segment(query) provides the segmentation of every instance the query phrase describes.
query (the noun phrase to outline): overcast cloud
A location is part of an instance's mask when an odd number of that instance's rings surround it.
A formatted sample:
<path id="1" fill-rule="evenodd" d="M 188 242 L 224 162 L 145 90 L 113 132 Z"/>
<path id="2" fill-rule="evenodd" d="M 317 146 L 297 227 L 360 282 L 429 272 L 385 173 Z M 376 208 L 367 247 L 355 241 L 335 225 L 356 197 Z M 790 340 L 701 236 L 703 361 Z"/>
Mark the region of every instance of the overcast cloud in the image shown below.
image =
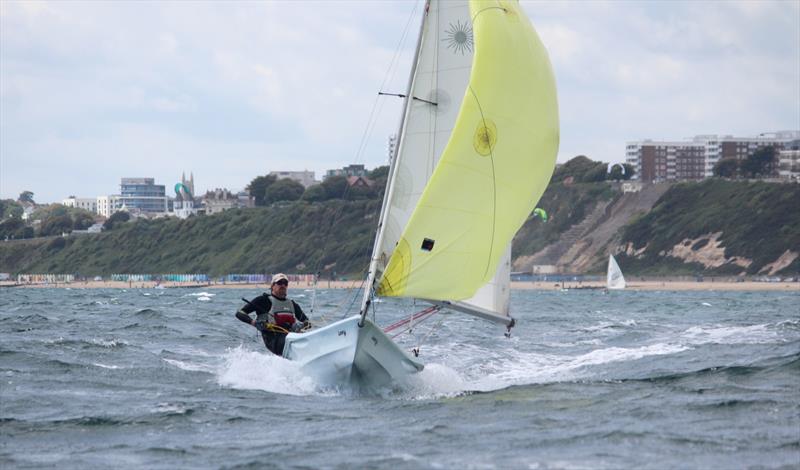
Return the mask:
<path id="1" fill-rule="evenodd" d="M 217 187 L 242 190 L 253 177 L 275 170 L 314 170 L 320 179 L 324 170 L 356 162 L 371 168 L 385 163 L 387 136 L 397 130 L 400 99 L 376 97 L 377 91 L 404 92 L 422 4 L 410 1 L 180 2 L 44 2 L 0 1 L 0 198 L 16 198 L 22 190 L 33 190 L 37 202 L 58 201 L 68 196 L 89 197 L 118 193 L 121 176 L 150 176 L 171 188 L 183 172 L 194 172 L 198 193 Z M 560 162 L 581 154 L 603 161 L 623 162 L 625 141 L 647 138 L 676 139 L 711 133 L 751 136 L 762 132 L 800 129 L 800 1 L 620 1 L 522 2 L 549 51 L 557 78 L 561 120 Z M 360 145 L 374 105 L 377 118 L 362 151 Z M 399 60 L 394 60 L 398 44 L 407 29 Z"/>

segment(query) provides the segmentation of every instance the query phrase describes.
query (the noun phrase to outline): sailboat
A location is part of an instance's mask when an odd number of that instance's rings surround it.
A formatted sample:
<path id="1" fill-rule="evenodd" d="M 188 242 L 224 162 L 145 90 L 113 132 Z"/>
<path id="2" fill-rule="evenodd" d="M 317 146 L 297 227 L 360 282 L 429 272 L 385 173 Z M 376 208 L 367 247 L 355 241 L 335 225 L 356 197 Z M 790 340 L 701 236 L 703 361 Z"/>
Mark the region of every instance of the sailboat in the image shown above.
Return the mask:
<path id="1" fill-rule="evenodd" d="M 301 362 L 304 369 L 322 383 L 358 382 L 379 385 L 402 380 L 424 368 L 421 362 L 398 346 L 385 332 L 396 325 L 381 329 L 368 315 L 375 296 L 412 298 L 427 303 L 429 307 L 399 325 L 447 309 L 511 327 L 516 323 L 509 313 L 511 240 L 537 204 L 553 173 L 559 138 L 558 115 L 555 80 L 546 50 L 517 0 L 428 0 L 425 5 L 415 55 L 404 101 L 397 155 L 392 159 L 359 314 L 319 329 L 287 335 L 284 357 Z"/>
<path id="2" fill-rule="evenodd" d="M 614 289 L 624 289 L 626 286 L 626 282 L 623 275 L 621 270 L 613 255 L 609 255 L 608 267 L 607 274 L 607 289 L 611 290 Z"/>

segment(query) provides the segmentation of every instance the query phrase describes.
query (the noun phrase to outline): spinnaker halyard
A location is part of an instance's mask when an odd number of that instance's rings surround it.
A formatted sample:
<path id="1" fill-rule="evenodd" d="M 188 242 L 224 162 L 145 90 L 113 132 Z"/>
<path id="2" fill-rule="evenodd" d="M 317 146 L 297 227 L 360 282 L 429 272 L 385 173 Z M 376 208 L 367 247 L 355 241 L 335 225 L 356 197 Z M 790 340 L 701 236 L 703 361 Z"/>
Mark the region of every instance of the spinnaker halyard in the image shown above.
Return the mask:
<path id="1" fill-rule="evenodd" d="M 408 355 L 366 317 L 373 296 L 408 297 L 429 302 L 435 308 L 446 308 L 512 326 L 514 321 L 509 315 L 510 256 L 512 239 L 536 205 L 548 183 L 554 167 L 559 137 L 555 81 L 545 48 L 516 0 L 429 1 L 426 6 L 400 127 L 397 156 L 392 161 L 359 316 L 339 322 L 357 323 L 358 329 L 343 329 L 346 335 L 355 335 L 345 354 L 341 347 L 321 348 L 325 328 L 302 335 L 289 334 L 284 355 L 321 369 L 333 367 L 349 377 L 367 378 L 371 374 L 395 380 L 421 369 L 423 365 Z M 308 347 L 317 335 L 320 345 Z M 332 367 L 325 358 L 338 357 Z M 300 354 L 300 350 L 314 350 L 313 354 Z"/>

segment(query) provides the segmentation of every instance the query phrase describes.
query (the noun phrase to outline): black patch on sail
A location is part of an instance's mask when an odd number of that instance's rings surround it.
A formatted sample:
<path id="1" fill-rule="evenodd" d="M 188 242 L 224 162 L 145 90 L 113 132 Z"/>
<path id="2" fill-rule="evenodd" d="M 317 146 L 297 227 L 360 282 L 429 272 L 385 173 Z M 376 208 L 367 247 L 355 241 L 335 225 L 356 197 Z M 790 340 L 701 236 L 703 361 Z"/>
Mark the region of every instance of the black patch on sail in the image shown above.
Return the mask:
<path id="1" fill-rule="evenodd" d="M 422 243 L 421 249 L 429 252 L 433 249 L 435 241 L 431 239 L 425 238 Z"/>

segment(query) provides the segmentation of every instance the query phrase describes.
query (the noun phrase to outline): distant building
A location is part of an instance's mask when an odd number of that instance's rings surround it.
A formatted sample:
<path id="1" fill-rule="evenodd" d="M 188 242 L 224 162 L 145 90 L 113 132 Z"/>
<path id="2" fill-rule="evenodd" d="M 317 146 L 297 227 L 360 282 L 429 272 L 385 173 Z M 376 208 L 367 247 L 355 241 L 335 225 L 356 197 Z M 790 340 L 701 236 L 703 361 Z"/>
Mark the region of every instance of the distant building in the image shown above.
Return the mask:
<path id="1" fill-rule="evenodd" d="M 311 171 L 273 171 L 268 174 L 274 176 L 278 179 L 290 179 L 296 181 L 301 184 L 306 188 L 320 182 L 315 179 L 315 172 Z"/>
<path id="2" fill-rule="evenodd" d="M 778 169 L 779 177 L 782 179 L 798 182 L 800 182 L 800 140 L 794 142 L 790 149 L 781 150 L 778 155 L 779 160 Z"/>
<path id="3" fill-rule="evenodd" d="M 790 147 L 800 136 L 800 131 L 782 131 L 773 133 L 764 133 L 756 137 L 741 137 L 710 135 L 697 135 L 690 141 L 654 141 L 649 139 L 626 143 L 626 162 L 634 167 L 636 171 L 634 178 L 643 182 L 655 182 L 669 180 L 697 180 L 713 176 L 713 168 L 719 160 L 729 158 L 743 160 L 760 148 L 770 146 L 779 151 Z"/>
<path id="4" fill-rule="evenodd" d="M 121 207 L 121 204 L 118 204 L 117 201 L 120 197 L 117 195 L 111 195 L 109 196 L 98 196 L 96 199 L 96 210 L 97 214 L 105 217 L 109 217 Z"/>
<path id="5" fill-rule="evenodd" d="M 93 213 L 97 213 L 97 202 L 96 198 L 77 198 L 74 196 L 70 196 L 67 198 L 62 200 L 62 205 L 68 207 L 84 209 Z"/>
<path id="6" fill-rule="evenodd" d="M 187 180 L 184 172 L 181 178 L 181 182 L 175 185 L 174 190 L 176 195 L 173 205 L 173 214 L 179 218 L 184 219 L 188 218 L 190 215 L 194 215 L 198 213 L 198 211 L 194 206 L 194 184 L 193 175 L 192 173 L 189 180 Z"/>
<path id="7" fill-rule="evenodd" d="M 217 188 L 213 191 L 208 191 L 203 198 L 206 214 L 210 215 L 222 212 L 230 209 L 254 207 L 254 199 L 246 192 L 241 192 L 234 194 L 230 190 Z"/>
<path id="8" fill-rule="evenodd" d="M 36 209 L 36 205 L 32 203 L 28 202 L 22 202 L 21 204 L 23 208 L 23 212 L 21 216 L 21 220 L 28 221 L 31 217 L 33 213 Z"/>
<path id="9" fill-rule="evenodd" d="M 122 178 L 120 186 L 120 196 L 118 200 L 130 211 L 139 211 L 143 213 L 164 213 L 168 211 L 169 198 L 165 194 L 165 185 L 156 185 L 153 178 Z"/>
<path id="10" fill-rule="evenodd" d="M 347 177 L 356 176 L 367 176 L 368 172 L 363 164 L 352 164 L 347 166 L 340 169 L 327 170 L 324 178 L 326 179 L 335 176 L 343 176 Z"/>
<path id="11" fill-rule="evenodd" d="M 353 187 L 363 187 L 370 188 L 374 185 L 373 181 L 363 176 L 351 176 L 347 178 L 348 186 Z"/>
<path id="12" fill-rule="evenodd" d="M 125 210 L 134 215 L 141 215 L 149 217 L 159 214 L 164 214 L 169 211 L 171 200 L 165 193 L 165 185 L 156 185 L 153 178 L 121 178 L 119 195 L 100 196 L 96 197 L 96 212 L 100 215 L 107 217 L 120 210 Z"/>
<path id="13" fill-rule="evenodd" d="M 97 234 L 102 232 L 103 228 L 103 224 L 99 223 L 95 223 L 87 229 L 85 230 L 74 230 L 70 233 L 73 235 L 88 234 Z"/>

